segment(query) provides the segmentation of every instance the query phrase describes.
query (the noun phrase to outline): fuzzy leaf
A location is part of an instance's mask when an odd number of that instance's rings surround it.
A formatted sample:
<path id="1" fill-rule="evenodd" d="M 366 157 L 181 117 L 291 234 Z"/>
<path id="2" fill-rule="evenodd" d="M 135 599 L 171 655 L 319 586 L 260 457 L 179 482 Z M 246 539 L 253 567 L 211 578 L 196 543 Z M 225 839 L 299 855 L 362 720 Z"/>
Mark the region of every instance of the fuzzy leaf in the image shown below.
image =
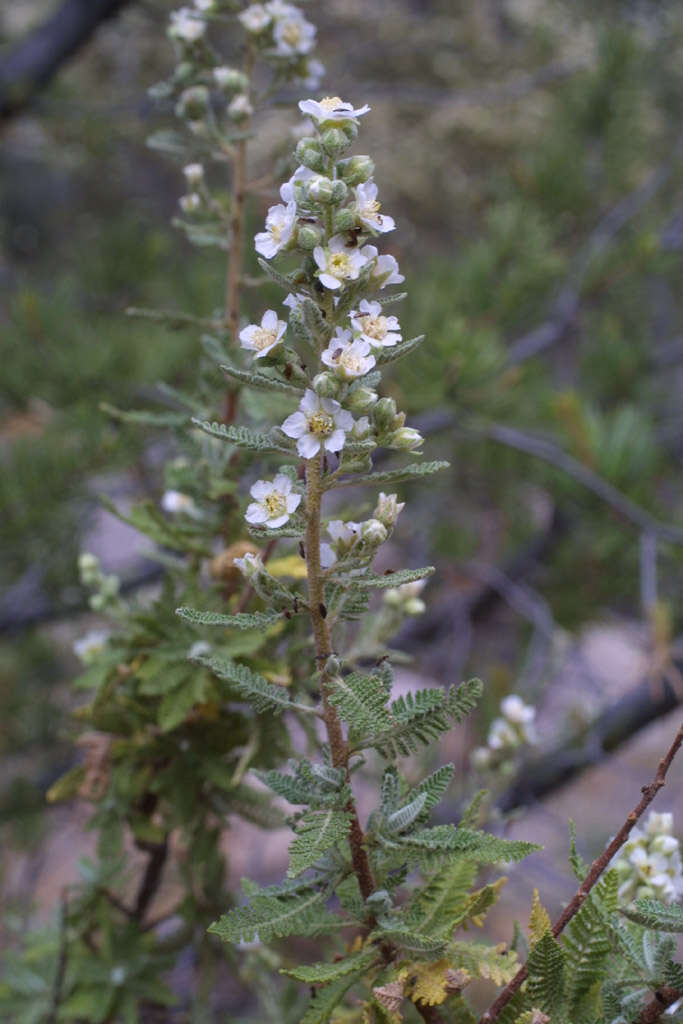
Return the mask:
<path id="1" fill-rule="evenodd" d="M 451 969 L 451 962 L 447 957 L 435 961 L 410 963 L 401 969 L 399 977 L 406 981 L 405 995 L 415 1003 L 420 1003 L 427 1006 L 441 1005 L 449 996 L 449 978 L 448 973 Z"/>
<path id="2" fill-rule="evenodd" d="M 531 950 L 527 963 L 528 978 L 527 987 L 530 998 L 534 1005 L 545 1011 L 551 1012 L 561 1002 L 564 992 L 564 979 L 565 955 L 561 947 L 548 931 L 537 941 Z"/>
<path id="3" fill-rule="evenodd" d="M 470 895 L 465 911 L 466 916 L 476 927 L 482 927 L 488 910 L 497 902 L 501 891 L 508 879 L 504 876 L 494 882 L 486 885 Z"/>
<path id="4" fill-rule="evenodd" d="M 257 389 L 290 394 L 300 396 L 301 389 L 287 382 L 262 372 L 253 372 L 223 364 L 219 367 L 227 376 L 244 384 Z"/>
<path id="5" fill-rule="evenodd" d="M 412 927 L 423 933 L 448 938 L 466 915 L 469 892 L 476 876 L 477 869 L 475 863 L 464 858 L 457 858 L 444 864 L 432 877 L 424 888 L 418 892 L 408 910 L 408 918 Z"/>
<path id="6" fill-rule="evenodd" d="M 413 352 L 426 340 L 424 334 L 402 342 L 395 346 L 382 348 L 381 352 L 377 355 L 377 361 L 378 365 L 385 364 L 396 361 Z"/>
<path id="7" fill-rule="evenodd" d="M 337 482 L 331 486 L 338 487 L 365 484 L 392 484 L 415 479 L 430 475 L 450 467 L 450 463 L 443 461 L 428 462 L 414 463 L 404 467 L 393 470 L 381 471 L 353 477 Z"/>
<path id="8" fill-rule="evenodd" d="M 296 837 L 289 849 L 290 862 L 287 874 L 292 879 L 316 863 L 325 852 L 332 847 L 345 841 L 351 824 L 351 818 L 349 812 L 333 809 L 308 811 L 296 825 Z"/>
<path id="9" fill-rule="evenodd" d="M 378 929 L 373 935 L 389 941 L 405 952 L 425 956 L 437 956 L 446 948 L 446 940 L 397 927 L 395 928 L 389 927 Z"/>
<path id="10" fill-rule="evenodd" d="M 592 892 L 561 937 L 561 943 L 566 955 L 567 976 L 571 981 L 568 997 L 570 1016 L 577 1016 L 582 999 L 603 980 L 612 946 L 603 916 L 597 906 Z"/>
<path id="11" fill-rule="evenodd" d="M 450 728 L 452 720 L 459 722 L 473 709 L 483 689 L 481 681 L 474 679 L 447 690 L 430 688 L 401 696 L 390 704 L 392 726 L 365 739 L 358 747 L 374 747 L 386 758 L 414 753 L 422 745 L 426 745 Z"/>
<path id="12" fill-rule="evenodd" d="M 370 947 L 348 955 L 341 959 L 332 963 L 321 962 L 310 965 L 304 965 L 289 969 L 281 969 L 280 973 L 305 983 L 313 985 L 324 985 L 351 974 L 358 976 L 366 970 L 372 964 L 381 958 L 376 948 Z"/>
<path id="13" fill-rule="evenodd" d="M 427 794 L 423 791 L 407 804 L 397 810 L 388 816 L 385 827 L 389 833 L 398 835 L 404 832 L 413 825 L 420 816 L 425 806 L 427 799 Z"/>
<path id="14" fill-rule="evenodd" d="M 192 423 L 198 428 L 209 435 L 229 442 L 235 445 L 252 451 L 265 452 L 277 452 L 292 455 L 290 448 L 280 443 L 269 434 L 260 433 L 241 426 L 226 425 L 222 423 L 205 421 L 193 418 Z"/>
<path id="15" fill-rule="evenodd" d="M 204 666 L 217 677 L 230 683 L 232 688 L 243 698 L 252 704 L 256 712 L 261 713 L 267 711 L 278 714 L 290 707 L 290 698 L 285 688 L 271 684 L 263 677 L 254 672 L 246 666 L 218 656 L 200 656 L 191 660 Z"/>
<path id="16" fill-rule="evenodd" d="M 515 952 L 507 949 L 504 943 L 493 946 L 481 943 L 456 941 L 449 944 L 448 955 L 452 967 L 464 969 L 473 976 L 490 980 L 500 986 L 508 983 L 516 973 L 519 966 Z"/>
<path id="17" fill-rule="evenodd" d="M 181 618 L 195 625 L 208 626 L 217 626 L 241 630 L 258 629 L 264 630 L 279 620 L 281 616 L 277 613 L 272 612 L 266 613 L 261 612 L 228 614 L 185 607 L 176 608 L 176 614 Z"/>
<path id="18" fill-rule="evenodd" d="M 412 582 L 423 579 L 433 574 L 436 569 L 432 566 L 428 566 L 420 569 L 408 569 L 389 572 L 382 575 L 367 574 L 357 579 L 358 584 L 364 587 L 385 588 L 390 588 L 397 587 L 406 583 Z"/>
<path id="19" fill-rule="evenodd" d="M 683 911 L 678 904 L 667 905 L 655 899 L 643 898 L 635 901 L 632 907 L 620 910 L 628 919 L 653 930 L 676 933 L 683 932 Z"/>
<path id="20" fill-rule="evenodd" d="M 344 977 L 317 991 L 304 1015 L 301 1019 L 300 1024 L 328 1024 L 335 1008 L 340 1004 L 348 990 L 356 981 L 356 975 Z"/>
<path id="21" fill-rule="evenodd" d="M 457 855 L 462 855 L 478 863 L 490 863 L 518 861 L 540 848 L 534 844 L 501 839 L 488 833 L 458 828 L 452 825 L 439 825 L 393 839 L 382 835 L 382 844 L 389 848 L 400 848 L 412 862 L 419 861 L 421 855 L 427 861 L 438 861 L 442 858 L 447 859 Z"/>
<path id="22" fill-rule="evenodd" d="M 99 406 L 100 410 L 114 419 L 124 422 L 141 426 L 166 427 L 181 426 L 189 421 L 189 414 L 182 412 L 157 412 L 146 410 L 121 410 L 105 402 L 101 402 Z"/>
<path id="23" fill-rule="evenodd" d="M 336 708 L 341 719 L 349 723 L 352 732 L 363 734 L 389 728 L 391 724 L 389 712 L 385 706 L 386 698 L 384 687 L 379 677 L 364 675 L 360 673 L 352 673 L 344 677 L 338 676 L 331 680 L 329 702 Z"/>
<path id="24" fill-rule="evenodd" d="M 341 918 L 328 912 L 325 906 L 325 893 L 309 885 L 298 883 L 285 883 L 281 885 L 254 890 L 246 906 L 236 908 L 224 915 L 207 930 L 225 941 L 234 943 L 254 941 L 257 934 L 260 942 L 268 942 L 275 938 L 283 938 L 293 934 L 312 936 L 342 927 L 344 922 Z"/>
<path id="25" fill-rule="evenodd" d="M 551 925 L 550 918 L 547 911 L 541 903 L 538 889 L 534 887 L 529 923 L 530 940 L 532 945 L 538 942 L 550 929 Z"/>
<path id="26" fill-rule="evenodd" d="M 277 271 L 267 262 L 263 259 L 259 258 L 257 262 L 264 273 L 271 279 L 289 292 L 295 290 L 293 284 L 288 278 Z"/>

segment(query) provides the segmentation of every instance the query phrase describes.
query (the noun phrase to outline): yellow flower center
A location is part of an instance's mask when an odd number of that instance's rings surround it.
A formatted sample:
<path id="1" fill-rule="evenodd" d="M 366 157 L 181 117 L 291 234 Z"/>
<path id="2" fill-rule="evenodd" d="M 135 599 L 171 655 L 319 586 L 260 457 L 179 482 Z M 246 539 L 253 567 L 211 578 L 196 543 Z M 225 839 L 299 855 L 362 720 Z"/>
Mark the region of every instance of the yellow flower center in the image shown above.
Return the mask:
<path id="1" fill-rule="evenodd" d="M 381 208 L 381 203 L 375 199 L 368 200 L 363 204 L 362 211 L 364 216 L 369 217 L 374 217 L 378 215 Z"/>
<path id="2" fill-rule="evenodd" d="M 313 434 L 320 437 L 324 437 L 328 436 L 333 432 L 334 426 L 334 421 L 332 416 L 322 411 L 319 411 L 312 414 L 308 419 L 308 427 Z"/>
<path id="3" fill-rule="evenodd" d="M 350 349 L 346 349 L 339 358 L 339 364 L 346 369 L 349 373 L 356 374 L 360 374 L 362 371 L 362 358 Z"/>
<path id="4" fill-rule="evenodd" d="M 274 330 L 270 330 L 263 328 L 258 328 L 254 333 L 252 339 L 252 343 L 255 350 L 261 351 L 273 344 L 277 336 L 277 332 Z"/>
<path id="5" fill-rule="evenodd" d="M 295 47 L 301 41 L 301 28 L 298 22 L 294 21 L 290 21 L 285 26 L 282 32 L 282 37 L 289 46 Z"/>
<path id="6" fill-rule="evenodd" d="M 332 112 L 340 106 L 343 102 L 340 97 L 336 96 L 332 97 L 325 97 L 320 102 L 320 107 L 322 107 L 325 112 Z"/>
<path id="7" fill-rule="evenodd" d="M 276 491 L 272 491 L 265 497 L 264 502 L 269 518 L 276 518 L 286 513 L 286 497 L 280 492 Z"/>
<path id="8" fill-rule="evenodd" d="M 387 333 L 387 318 L 381 315 L 375 316 L 367 315 L 359 318 L 363 333 L 372 338 L 379 340 L 383 339 Z"/>
<path id="9" fill-rule="evenodd" d="M 347 276 L 350 271 L 350 261 L 348 255 L 343 252 L 332 254 L 329 259 L 327 269 L 331 275 L 338 278 Z"/>

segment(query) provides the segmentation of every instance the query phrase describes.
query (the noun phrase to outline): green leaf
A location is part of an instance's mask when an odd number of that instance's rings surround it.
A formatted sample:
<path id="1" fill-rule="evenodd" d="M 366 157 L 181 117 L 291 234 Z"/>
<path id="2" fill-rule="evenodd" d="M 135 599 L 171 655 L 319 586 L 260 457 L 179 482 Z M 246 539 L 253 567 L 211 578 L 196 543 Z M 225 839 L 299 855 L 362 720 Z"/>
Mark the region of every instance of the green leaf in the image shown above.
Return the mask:
<path id="1" fill-rule="evenodd" d="M 454 969 L 461 968 L 474 976 L 490 980 L 499 986 L 507 983 L 516 974 L 518 967 L 517 957 L 513 950 L 508 950 L 504 943 L 494 946 L 475 942 L 453 941 L 448 948 L 448 955 Z"/>
<path id="2" fill-rule="evenodd" d="M 483 686 L 480 680 L 474 679 L 447 690 L 432 688 L 406 694 L 391 703 L 390 708 L 392 723 L 389 729 L 373 734 L 357 744 L 357 748 L 373 746 L 386 758 L 414 753 L 422 745 L 426 745 L 450 728 L 452 720 L 459 722 L 471 711 L 482 692 Z"/>
<path id="3" fill-rule="evenodd" d="M 296 837 L 289 849 L 290 862 L 287 874 L 292 879 L 315 864 L 327 850 L 345 841 L 351 824 L 351 817 L 348 812 L 334 809 L 308 811 L 298 822 L 296 828 Z"/>
<path id="4" fill-rule="evenodd" d="M 533 946 L 526 964 L 528 973 L 527 988 L 531 1002 L 545 1012 L 554 1012 L 564 996 L 565 955 L 561 947 L 548 930 L 543 937 Z"/>
<path id="5" fill-rule="evenodd" d="M 357 975 L 351 975 L 340 979 L 316 992 L 309 1006 L 299 1024 L 328 1024 L 335 1008 L 340 1004 L 349 988 L 355 983 Z"/>
<path id="6" fill-rule="evenodd" d="M 448 938 L 466 915 L 469 893 L 477 873 L 476 862 L 461 858 L 457 858 L 442 865 L 432 877 L 424 888 L 418 891 L 408 909 L 408 919 L 415 930 L 427 934 Z"/>
<path id="7" fill-rule="evenodd" d="M 322 985 L 330 983 L 352 974 L 357 976 L 365 972 L 368 967 L 381 959 L 381 955 L 376 948 L 370 947 L 348 955 L 342 959 L 333 963 L 320 962 L 312 965 L 305 965 L 288 969 L 281 969 L 280 973 L 305 983 L 315 985 Z"/>
<path id="8" fill-rule="evenodd" d="M 653 930 L 676 933 L 683 932 L 683 911 L 678 903 L 667 905 L 655 899 L 645 898 L 636 900 L 631 907 L 622 909 L 621 913 L 630 920 Z"/>
<path id="9" fill-rule="evenodd" d="M 281 619 L 281 615 L 275 612 L 261 613 L 262 612 L 228 614 L 185 607 L 181 607 L 174 610 L 177 616 L 195 625 L 208 626 L 218 626 L 240 630 L 259 629 L 265 630 L 276 622 Z"/>
<path id="10" fill-rule="evenodd" d="M 381 841 L 384 848 L 401 850 L 411 863 L 419 862 L 422 857 L 426 863 L 439 863 L 443 859 L 450 859 L 455 856 L 464 856 L 471 861 L 482 864 L 514 861 L 518 861 L 539 849 L 537 845 L 525 842 L 505 840 L 488 833 L 459 828 L 453 825 L 447 824 L 424 829 L 404 836 L 392 838 L 382 832 Z"/>
<path id="11" fill-rule="evenodd" d="M 296 291 L 295 286 L 289 278 L 275 270 L 266 260 L 259 258 L 257 262 L 264 273 L 271 279 L 289 292 Z"/>
<path id="12" fill-rule="evenodd" d="M 376 357 L 378 365 L 381 365 L 396 361 L 413 352 L 425 341 L 425 335 L 421 335 L 402 342 L 392 347 L 384 347 Z"/>
<path id="13" fill-rule="evenodd" d="M 368 574 L 358 578 L 356 581 L 359 585 L 364 587 L 385 588 L 391 588 L 426 578 L 435 573 L 435 567 L 429 566 L 418 569 L 409 569 L 393 571 L 388 572 L 383 575 Z"/>
<path id="14" fill-rule="evenodd" d="M 392 484 L 424 477 L 448 468 L 451 463 L 444 461 L 433 461 L 431 462 L 414 463 L 401 468 L 379 472 L 375 472 L 353 477 L 333 483 L 331 487 L 356 486 L 362 484 Z"/>
<path id="15" fill-rule="evenodd" d="M 327 911 L 325 905 L 326 893 L 308 884 L 286 882 L 281 885 L 258 889 L 251 893 L 248 905 L 237 908 L 224 915 L 207 930 L 225 941 L 234 943 L 254 941 L 256 935 L 262 943 L 292 935 L 313 936 L 343 927 L 344 922 L 342 918 Z"/>
<path id="16" fill-rule="evenodd" d="M 572 920 L 562 936 L 561 942 L 566 954 L 567 977 L 571 979 L 568 1008 L 571 1015 L 577 1015 L 581 1000 L 595 985 L 604 979 L 607 968 L 607 961 L 612 947 L 603 916 L 597 906 L 591 893 L 579 911 Z"/>
<path id="17" fill-rule="evenodd" d="M 173 130 L 163 129 L 154 132 L 147 138 L 146 143 L 147 147 L 154 150 L 185 156 L 187 155 L 187 144 L 184 136 L 180 133 Z"/>
<path id="18" fill-rule="evenodd" d="M 178 551 L 186 551 L 207 556 L 211 553 L 203 532 L 199 532 L 197 523 L 167 520 L 153 501 L 145 501 L 136 506 L 126 515 L 120 512 L 112 501 L 104 495 L 99 495 L 100 502 L 119 520 L 130 525 L 161 546 Z"/>
<path id="19" fill-rule="evenodd" d="M 404 952 L 414 955 L 424 956 L 425 958 L 438 957 L 444 950 L 447 944 L 446 940 L 441 938 L 410 931 L 399 927 L 394 928 L 388 927 L 378 929 L 373 934 L 380 938 L 385 939 L 397 946 Z"/>
<path id="20" fill-rule="evenodd" d="M 206 655 L 191 659 L 195 662 L 204 666 L 217 677 L 230 683 L 232 688 L 242 697 L 251 703 L 258 714 L 267 711 L 278 714 L 287 709 L 291 703 L 287 690 L 283 687 L 271 684 L 263 677 L 253 671 L 246 666 L 218 656 L 210 656 Z"/>
<path id="21" fill-rule="evenodd" d="M 352 673 L 344 677 L 338 675 L 329 684 L 330 692 L 329 703 L 336 708 L 341 719 L 349 723 L 352 732 L 364 734 L 390 728 L 391 720 L 386 704 L 386 693 L 382 682 L 378 676 L 368 676 L 361 673 Z"/>
<path id="22" fill-rule="evenodd" d="M 257 389 L 290 394 L 300 397 L 301 389 L 287 382 L 262 372 L 253 372 L 223 364 L 219 367 L 227 376 L 249 386 Z"/>
<path id="23" fill-rule="evenodd" d="M 388 833 L 398 835 L 408 830 L 420 817 L 427 801 L 427 793 L 423 792 L 416 796 L 407 804 L 395 811 L 387 817 L 384 828 Z"/>
<path id="24" fill-rule="evenodd" d="M 270 435 L 257 432 L 242 426 L 226 425 L 222 423 L 204 421 L 193 418 L 192 423 L 198 428 L 209 435 L 229 442 L 235 445 L 252 451 L 267 452 L 277 452 L 287 454 L 293 454 L 290 449 L 276 440 Z"/>
<path id="25" fill-rule="evenodd" d="M 148 410 L 121 410 L 105 402 L 100 402 L 99 406 L 100 410 L 111 417 L 120 421 L 145 426 L 166 427 L 181 426 L 189 421 L 189 415 L 183 412 L 155 412 Z"/>

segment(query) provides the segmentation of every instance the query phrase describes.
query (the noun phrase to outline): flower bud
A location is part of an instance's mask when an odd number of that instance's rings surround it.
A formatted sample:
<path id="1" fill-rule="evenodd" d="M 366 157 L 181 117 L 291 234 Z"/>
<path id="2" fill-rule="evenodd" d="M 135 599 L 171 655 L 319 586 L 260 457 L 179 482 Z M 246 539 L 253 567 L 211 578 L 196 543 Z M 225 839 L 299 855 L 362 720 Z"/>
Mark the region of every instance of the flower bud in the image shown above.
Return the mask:
<path id="1" fill-rule="evenodd" d="M 248 88 L 249 81 L 246 75 L 242 72 L 236 69 L 225 66 L 221 66 L 213 68 L 213 77 L 216 84 L 219 88 L 225 91 L 244 91 Z"/>
<path id="2" fill-rule="evenodd" d="M 334 158 L 342 154 L 349 144 L 349 140 L 342 129 L 334 127 L 330 127 L 324 132 L 321 139 L 324 150 L 328 153 L 328 155 Z"/>
<path id="3" fill-rule="evenodd" d="M 234 97 L 228 107 L 228 114 L 231 119 L 235 121 L 239 121 L 244 120 L 253 114 L 253 108 L 246 93 L 240 93 Z"/>
<path id="4" fill-rule="evenodd" d="M 242 573 L 247 580 L 252 584 L 256 578 L 264 572 L 264 568 L 260 553 L 255 553 L 247 551 L 243 557 L 239 558 L 234 558 L 234 564 Z"/>
<path id="5" fill-rule="evenodd" d="M 303 223 L 297 228 L 297 243 L 300 248 L 307 250 L 312 250 L 322 244 L 323 236 L 322 230 L 315 225 Z"/>
<path id="6" fill-rule="evenodd" d="M 393 427 L 393 422 L 397 412 L 396 402 L 391 398 L 386 397 L 379 400 L 375 405 L 373 411 L 373 417 L 375 424 L 380 431 L 384 431 Z"/>
<path id="7" fill-rule="evenodd" d="M 398 502 L 396 493 L 388 495 L 383 492 L 380 492 L 374 514 L 375 518 L 385 525 L 389 529 L 393 528 L 401 511 L 406 504 L 402 502 Z"/>
<path id="8" fill-rule="evenodd" d="M 396 430 L 390 439 L 389 446 L 401 449 L 411 450 L 419 446 L 423 441 L 423 437 L 417 430 L 407 427 L 402 427 Z"/>
<path id="9" fill-rule="evenodd" d="M 343 473 L 366 473 L 372 470 L 373 467 L 372 460 L 369 454 L 342 454 L 341 469 Z"/>
<path id="10" fill-rule="evenodd" d="M 359 126 L 354 120 L 346 120 L 341 122 L 339 126 L 341 130 L 345 135 L 349 142 L 353 141 L 357 138 L 359 131 Z"/>
<path id="11" fill-rule="evenodd" d="M 315 137 L 306 136 L 299 141 L 296 146 L 295 155 L 300 164 L 312 170 L 317 172 L 324 169 L 324 157 L 319 143 Z"/>
<path id="12" fill-rule="evenodd" d="M 355 155 L 340 164 L 341 175 L 343 179 L 349 186 L 353 186 L 367 182 L 373 176 L 375 168 L 374 161 L 367 155 Z"/>
<path id="13" fill-rule="evenodd" d="M 342 383 L 337 379 L 335 375 L 329 372 L 321 372 L 313 379 L 313 387 L 317 394 L 325 398 L 336 398 L 339 392 Z"/>
<path id="14" fill-rule="evenodd" d="M 363 440 L 368 438 L 371 432 L 370 423 L 367 416 L 362 416 L 355 421 L 350 436 L 353 440 Z M 346 402 L 346 406 L 348 409 L 348 399 Z"/>
<path id="15" fill-rule="evenodd" d="M 348 192 L 348 187 L 342 180 L 338 179 L 333 182 L 333 192 L 331 202 L 334 204 L 342 203 L 346 199 Z"/>
<path id="16" fill-rule="evenodd" d="M 355 213 L 349 208 L 344 208 L 335 211 L 333 219 L 333 226 L 335 234 L 341 234 L 354 228 L 357 222 Z"/>
<path id="17" fill-rule="evenodd" d="M 377 392 L 365 386 L 360 386 L 355 388 L 350 392 L 345 401 L 345 407 L 354 414 L 361 415 L 366 413 L 375 406 L 378 400 Z M 368 424 L 368 433 L 369 431 L 369 422 Z"/>
<path id="18" fill-rule="evenodd" d="M 81 577 L 92 576 L 100 573 L 100 564 L 98 558 L 90 552 L 84 552 L 79 555 L 78 562 L 78 567 Z"/>
<path id="19" fill-rule="evenodd" d="M 373 518 L 363 522 L 361 529 L 361 539 L 367 546 L 377 547 L 386 541 L 388 537 L 388 531 L 384 524 L 377 519 Z"/>
<path id="20" fill-rule="evenodd" d="M 187 89 L 182 92 L 175 109 L 176 116 L 186 118 L 191 121 L 199 121 L 204 117 L 209 107 L 209 92 L 207 88 L 203 86 L 194 86 Z"/>
<path id="21" fill-rule="evenodd" d="M 181 84 L 190 80 L 195 72 L 195 65 L 189 61 L 184 61 L 177 65 L 173 74 L 173 81 L 178 84 Z"/>
<path id="22" fill-rule="evenodd" d="M 322 176 L 316 176 L 307 183 L 305 190 L 305 194 L 309 201 L 320 203 L 328 203 L 332 202 L 334 191 L 334 182 L 329 178 Z"/>
<path id="23" fill-rule="evenodd" d="M 337 676 L 341 674 L 342 664 L 339 658 L 332 654 L 325 663 L 324 668 L 324 673 L 329 676 Z"/>

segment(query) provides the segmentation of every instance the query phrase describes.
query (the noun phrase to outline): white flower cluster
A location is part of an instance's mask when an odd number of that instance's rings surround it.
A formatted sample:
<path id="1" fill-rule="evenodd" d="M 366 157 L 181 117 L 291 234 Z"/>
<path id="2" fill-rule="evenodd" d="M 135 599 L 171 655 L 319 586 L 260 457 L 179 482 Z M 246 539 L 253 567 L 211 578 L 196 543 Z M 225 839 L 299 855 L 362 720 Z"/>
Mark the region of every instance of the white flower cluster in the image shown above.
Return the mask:
<path id="1" fill-rule="evenodd" d="M 89 604 L 93 611 L 102 612 L 112 608 L 118 604 L 119 598 L 120 582 L 119 577 L 113 574 L 109 575 L 104 574 L 98 558 L 89 552 L 84 552 L 79 555 L 78 561 L 79 577 L 83 586 L 93 591 L 89 599 Z M 81 657 L 81 651 L 75 651 Z M 87 643 L 82 650 L 87 650 Z"/>
<path id="2" fill-rule="evenodd" d="M 279 0 L 270 0 L 263 4 L 258 3 L 249 5 L 238 16 L 243 27 L 253 41 L 263 47 L 267 55 L 277 59 L 298 62 L 299 66 L 297 77 L 309 88 L 317 88 L 324 73 L 324 67 L 318 60 L 307 58 L 315 44 L 316 27 L 306 19 L 300 9 L 293 4 Z"/>
<path id="3" fill-rule="evenodd" d="M 483 771 L 499 769 L 508 770 L 515 757 L 524 746 L 534 745 L 538 740 L 533 723 L 536 715 L 536 708 L 527 704 L 517 695 L 512 694 L 502 699 L 500 707 L 500 717 L 496 717 L 491 724 L 487 739 L 487 746 L 474 749 L 472 756 L 472 762 L 475 767 Z"/>
<path id="4" fill-rule="evenodd" d="M 648 897 L 654 898 L 669 904 L 683 895 L 683 871 L 679 841 L 673 834 L 673 814 L 650 812 L 644 827 L 634 826 L 629 838 L 612 865 L 617 871 L 620 883 L 618 892 L 620 900 L 626 904 L 636 899 Z"/>

